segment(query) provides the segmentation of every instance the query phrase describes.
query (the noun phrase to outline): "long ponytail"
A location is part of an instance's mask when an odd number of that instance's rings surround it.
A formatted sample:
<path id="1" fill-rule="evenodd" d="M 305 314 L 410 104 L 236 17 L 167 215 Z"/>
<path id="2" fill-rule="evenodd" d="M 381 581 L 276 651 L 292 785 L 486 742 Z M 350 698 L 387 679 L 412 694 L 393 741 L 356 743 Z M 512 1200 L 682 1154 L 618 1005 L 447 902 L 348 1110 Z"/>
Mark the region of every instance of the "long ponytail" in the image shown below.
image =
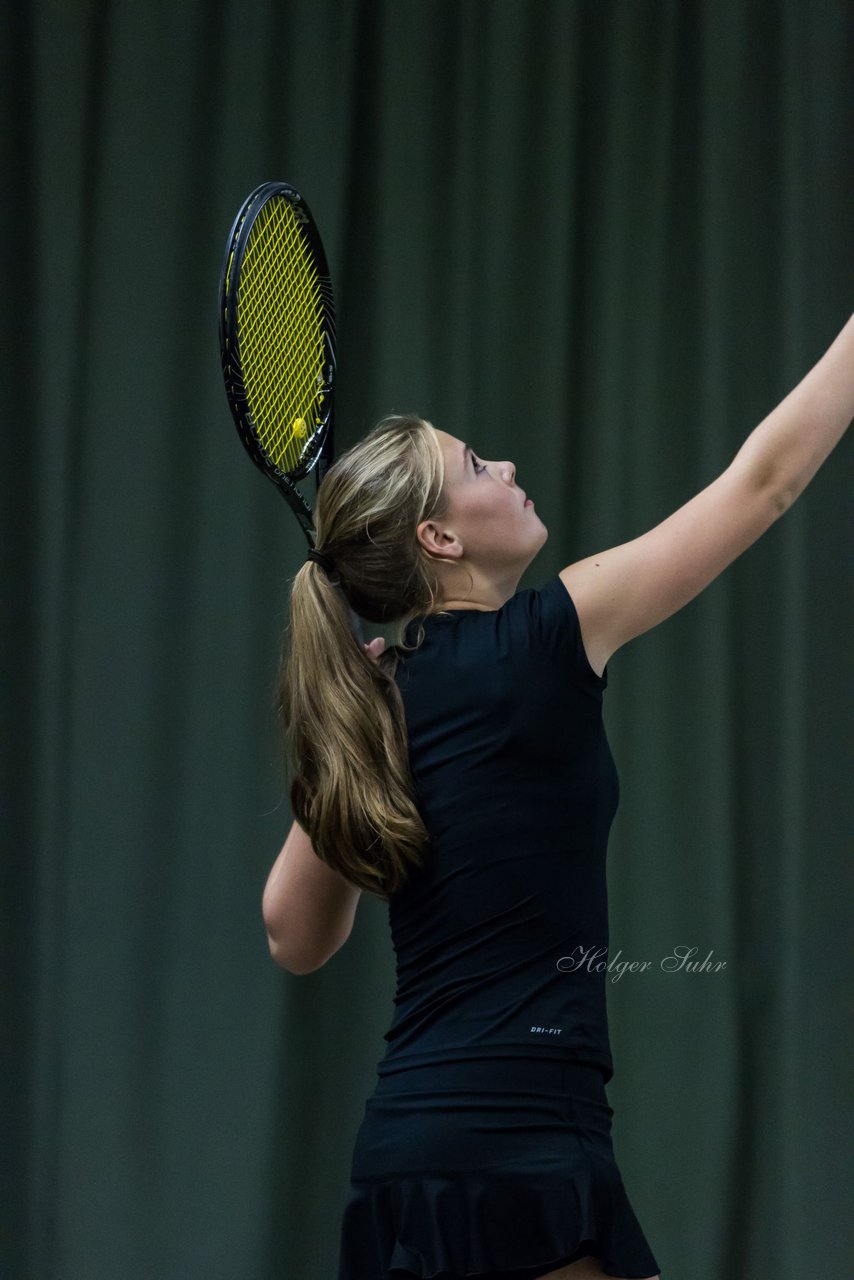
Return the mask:
<path id="1" fill-rule="evenodd" d="M 385 417 L 359 442 L 335 461 L 319 488 L 314 515 L 318 549 L 331 558 L 334 571 L 308 559 L 294 577 L 277 686 L 277 704 L 294 776 L 289 790 L 293 815 L 310 837 L 316 855 L 353 884 L 383 900 L 403 886 L 428 853 L 429 837 L 418 809 L 409 763 L 404 705 L 394 677 L 399 657 L 394 648 L 387 648 L 376 663 L 364 651 L 350 628 L 350 608 L 367 621 L 399 624 L 398 650 L 405 653 L 419 644 L 424 632 L 419 629 L 414 646 L 405 642 L 409 622 L 434 610 L 439 596 L 438 579 L 415 533 L 421 520 L 444 514 L 444 461 L 437 434 L 431 423 L 411 414 Z"/>

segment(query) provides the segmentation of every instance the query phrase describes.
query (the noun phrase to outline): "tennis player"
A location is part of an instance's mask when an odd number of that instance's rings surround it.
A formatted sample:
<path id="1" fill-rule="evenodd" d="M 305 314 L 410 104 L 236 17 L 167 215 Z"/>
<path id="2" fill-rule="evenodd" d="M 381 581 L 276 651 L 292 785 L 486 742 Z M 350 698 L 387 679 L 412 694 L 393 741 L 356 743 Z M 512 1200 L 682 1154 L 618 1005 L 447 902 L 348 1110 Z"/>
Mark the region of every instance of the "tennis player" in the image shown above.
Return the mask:
<path id="1" fill-rule="evenodd" d="M 790 508 L 845 432 L 854 414 L 854 316 L 812 370 L 749 435 L 722 474 L 666 519 L 639 537 L 568 565 L 538 588 L 516 589 L 548 537 L 546 527 L 508 460 L 484 459 L 463 440 L 416 416 L 388 416 L 334 463 L 320 486 L 315 514 L 317 546 L 294 579 L 280 685 L 282 715 L 295 765 L 290 795 L 295 822 L 265 886 L 263 914 L 273 959 L 294 975 L 314 972 L 345 944 L 363 891 L 387 901 L 397 969 L 393 1019 L 356 1140 L 341 1227 L 338 1280 L 583 1280 L 603 1276 L 658 1280 L 660 1266 L 632 1209 L 614 1155 L 606 1087 L 614 1072 L 607 1027 L 603 956 L 607 957 L 606 845 L 618 802 L 618 777 L 601 716 L 610 660 L 620 648 L 681 610 Z M 361 646 L 349 628 L 349 607 L 367 621 L 399 624 L 396 644 Z"/>

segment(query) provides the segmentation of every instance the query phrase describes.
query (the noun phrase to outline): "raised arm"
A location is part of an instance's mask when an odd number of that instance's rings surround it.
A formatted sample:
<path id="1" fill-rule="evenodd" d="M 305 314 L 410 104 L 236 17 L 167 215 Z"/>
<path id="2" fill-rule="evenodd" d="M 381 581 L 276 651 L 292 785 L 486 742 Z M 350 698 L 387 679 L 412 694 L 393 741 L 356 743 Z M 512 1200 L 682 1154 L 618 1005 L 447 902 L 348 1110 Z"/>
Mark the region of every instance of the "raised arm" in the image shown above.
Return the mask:
<path id="1" fill-rule="evenodd" d="M 793 504 L 846 431 L 854 415 L 854 319 L 853 315 L 822 357 L 786 397 L 751 433 L 723 473 L 665 520 L 639 537 L 569 565 L 559 573 L 576 606 L 587 657 L 599 675 L 612 654 L 629 640 L 649 630 L 689 603 Z"/>

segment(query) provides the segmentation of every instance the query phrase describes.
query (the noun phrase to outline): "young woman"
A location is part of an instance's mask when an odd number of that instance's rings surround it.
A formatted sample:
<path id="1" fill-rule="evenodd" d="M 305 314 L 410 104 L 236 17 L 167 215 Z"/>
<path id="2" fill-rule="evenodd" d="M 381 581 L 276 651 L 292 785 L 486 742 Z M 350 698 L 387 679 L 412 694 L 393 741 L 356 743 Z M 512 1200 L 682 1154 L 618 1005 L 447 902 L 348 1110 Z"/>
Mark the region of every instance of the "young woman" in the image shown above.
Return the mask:
<path id="1" fill-rule="evenodd" d="M 854 316 L 819 362 L 746 440 L 722 475 L 644 535 L 569 565 L 538 589 L 515 589 L 549 535 L 509 461 L 483 461 L 465 442 L 416 417 L 387 417 L 333 465 L 319 490 L 315 518 L 319 546 L 294 578 L 280 705 L 295 766 L 291 797 L 295 822 L 265 886 L 263 911 L 272 957 L 294 975 L 318 969 L 347 941 L 363 890 L 387 900 L 399 979 L 387 1047 L 358 1133 L 341 1231 L 339 1280 L 478 1277 L 482 1280 L 582 1280 L 602 1276 L 657 1280 L 660 1269 L 627 1198 L 611 1145 L 611 1118 L 605 1087 L 612 1076 L 603 973 L 584 959 L 608 945 L 605 863 L 608 834 L 618 804 L 618 779 L 601 717 L 611 655 L 690 602 L 794 503 L 854 417 Z M 350 608 L 367 621 L 399 623 L 398 644 L 359 646 L 350 629 Z"/>

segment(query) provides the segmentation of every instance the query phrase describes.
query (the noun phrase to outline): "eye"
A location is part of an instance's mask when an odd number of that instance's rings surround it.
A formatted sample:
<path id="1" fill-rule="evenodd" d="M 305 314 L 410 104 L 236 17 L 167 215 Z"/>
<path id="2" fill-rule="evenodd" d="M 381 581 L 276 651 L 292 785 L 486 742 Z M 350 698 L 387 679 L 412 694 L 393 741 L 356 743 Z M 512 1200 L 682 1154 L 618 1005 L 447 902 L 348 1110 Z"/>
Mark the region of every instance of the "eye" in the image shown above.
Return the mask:
<path id="1" fill-rule="evenodd" d="M 476 474 L 478 474 L 486 469 L 485 464 L 480 464 L 472 453 L 472 460 L 474 468 Z"/>

